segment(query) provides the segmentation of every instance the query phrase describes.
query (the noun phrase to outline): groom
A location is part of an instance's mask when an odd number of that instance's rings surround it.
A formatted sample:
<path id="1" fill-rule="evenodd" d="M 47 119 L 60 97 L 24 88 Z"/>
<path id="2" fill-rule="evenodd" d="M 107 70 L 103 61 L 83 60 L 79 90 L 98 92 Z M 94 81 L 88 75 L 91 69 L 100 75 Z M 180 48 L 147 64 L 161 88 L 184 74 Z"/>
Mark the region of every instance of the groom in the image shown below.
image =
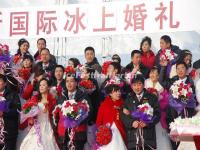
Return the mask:
<path id="1" fill-rule="evenodd" d="M 129 93 L 125 101 L 123 111 L 121 114 L 121 118 L 127 132 L 127 136 L 128 142 L 127 144 L 128 150 L 135 150 L 137 146 L 137 148 L 142 149 L 144 145 L 144 149 L 147 150 L 156 149 L 156 138 L 155 125 L 159 122 L 160 116 L 160 111 L 159 104 L 157 100 L 157 97 L 147 91 L 144 87 L 144 79 L 143 75 L 137 74 L 139 75 L 135 75 L 131 82 L 131 84 L 132 92 Z M 154 118 L 153 122 L 148 124 L 131 116 L 132 111 L 136 111 L 138 106 L 143 104 L 145 103 L 149 103 L 153 109 L 154 110 L 153 114 Z M 138 129 L 142 129 L 143 131 L 142 135 L 138 134 Z M 143 140 L 140 139 L 138 137 L 143 135 Z M 143 141 L 144 139 L 144 144 L 140 141 Z"/>
<path id="2" fill-rule="evenodd" d="M 89 99 L 87 95 L 79 89 L 77 87 L 77 80 L 75 76 L 73 75 L 67 75 L 66 78 L 66 89 L 64 92 L 65 101 L 66 100 L 75 99 L 75 101 L 79 102 L 85 99 L 88 102 L 89 106 L 89 111 L 90 109 L 89 115 L 86 119 L 81 122 L 79 126 L 73 128 L 75 132 L 74 138 L 73 139 L 73 143 L 75 147 L 75 150 L 83 150 L 83 148 L 85 144 L 87 139 L 87 135 L 86 133 L 87 129 L 87 125 L 89 117 L 91 116 L 90 112 L 92 112 L 91 109 L 92 109 L 90 100 Z M 64 133 L 60 133 L 65 136 L 62 136 L 58 134 L 58 142 L 61 150 L 65 150 L 70 148 L 68 148 L 69 137 L 68 130 L 64 130 Z M 57 129 L 60 130 L 62 129 Z"/>

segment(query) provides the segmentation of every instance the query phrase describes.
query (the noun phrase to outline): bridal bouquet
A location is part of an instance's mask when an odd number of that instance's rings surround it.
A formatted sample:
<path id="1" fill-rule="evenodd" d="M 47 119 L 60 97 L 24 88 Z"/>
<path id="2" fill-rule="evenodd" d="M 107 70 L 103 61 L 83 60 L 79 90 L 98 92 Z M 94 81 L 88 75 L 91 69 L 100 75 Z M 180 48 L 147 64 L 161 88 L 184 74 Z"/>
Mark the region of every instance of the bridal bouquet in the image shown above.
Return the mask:
<path id="1" fill-rule="evenodd" d="M 102 66 L 102 72 L 101 73 L 105 75 L 107 75 L 107 71 L 109 66 L 112 62 L 113 61 L 105 61 Z"/>
<path id="2" fill-rule="evenodd" d="M 150 103 L 145 103 L 140 105 L 139 105 L 137 110 L 132 112 L 132 114 L 131 114 L 133 118 L 140 119 L 138 120 L 142 121 L 147 124 L 150 123 L 152 123 L 153 119 L 153 108 L 148 104 Z"/>
<path id="3" fill-rule="evenodd" d="M 28 119 L 28 118 L 32 118 L 36 116 L 37 116 L 38 112 L 39 114 L 39 109 L 37 103 L 32 101 L 27 101 L 22 107 L 22 111 L 20 113 L 20 122 L 22 123 Z"/>
<path id="4" fill-rule="evenodd" d="M 176 58 L 176 54 L 170 49 L 163 49 L 160 54 L 160 59 L 166 61 L 171 61 L 175 59 Z"/>
<path id="5" fill-rule="evenodd" d="M 71 66 L 67 66 L 65 69 L 65 73 L 68 74 L 75 74 L 76 72 L 76 70 Z"/>
<path id="6" fill-rule="evenodd" d="M 24 80 L 26 80 L 24 81 L 28 80 L 31 75 L 31 68 L 22 68 L 18 70 L 18 73 L 19 77 L 20 77 Z"/>
<path id="7" fill-rule="evenodd" d="M 186 84 L 184 83 L 180 80 L 176 81 L 175 81 L 173 85 L 170 88 L 170 93 L 171 93 L 169 97 L 169 105 L 177 110 L 178 114 L 179 113 L 186 107 L 192 108 L 196 107 L 196 102 L 194 98 L 194 95 L 192 90 L 191 85 L 190 83 Z"/>
<path id="8" fill-rule="evenodd" d="M 106 145 L 110 143 L 112 139 L 112 131 L 109 125 L 103 125 L 99 126 L 96 132 L 96 143 L 100 146 Z"/>
<path id="9" fill-rule="evenodd" d="M 67 128 L 72 128 L 78 126 L 82 121 L 88 117 L 89 110 L 89 106 L 86 100 L 80 101 L 82 102 L 77 102 L 74 100 L 68 100 L 64 102 L 61 107 L 61 111 L 62 117 L 64 121 L 64 127 Z"/>
<path id="10" fill-rule="evenodd" d="M 85 92 L 88 93 L 88 94 L 93 92 L 96 88 L 96 87 L 92 81 L 90 80 L 81 80 L 79 83 L 79 88 Z"/>

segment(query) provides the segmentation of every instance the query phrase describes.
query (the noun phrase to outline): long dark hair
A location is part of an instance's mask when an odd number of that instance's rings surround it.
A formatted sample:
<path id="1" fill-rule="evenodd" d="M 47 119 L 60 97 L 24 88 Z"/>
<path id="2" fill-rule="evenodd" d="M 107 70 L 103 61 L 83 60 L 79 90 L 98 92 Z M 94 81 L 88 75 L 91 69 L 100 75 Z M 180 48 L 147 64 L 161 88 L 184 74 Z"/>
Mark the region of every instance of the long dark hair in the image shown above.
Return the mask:
<path id="1" fill-rule="evenodd" d="M 141 52 L 143 52 L 142 47 L 145 41 L 146 42 L 147 42 L 151 48 L 152 41 L 150 37 L 147 36 L 143 38 L 140 44 L 140 48 Z"/>
<path id="2" fill-rule="evenodd" d="M 25 39 L 23 38 L 19 40 L 18 43 L 18 47 L 17 54 L 15 55 L 20 55 L 21 57 L 22 54 L 20 48 L 22 44 L 27 43 L 30 48 L 30 45 L 28 41 Z M 28 50 L 26 53 L 26 54 L 30 54 Z"/>
<path id="3" fill-rule="evenodd" d="M 192 57 L 192 53 L 188 50 L 182 50 L 182 51 L 179 58 L 178 57 L 177 63 L 183 62 L 185 58 L 189 55 Z M 185 64 L 187 65 L 187 69 L 192 66 L 192 59 L 189 64 L 190 65 Z"/>
<path id="4" fill-rule="evenodd" d="M 71 58 L 67 61 L 72 61 L 74 65 L 74 69 L 75 68 L 79 65 L 80 65 L 80 61 L 76 58 Z"/>
<path id="5" fill-rule="evenodd" d="M 42 78 L 39 82 L 39 86 L 40 88 L 40 84 L 42 81 L 46 81 L 49 88 L 50 84 L 50 83 L 48 79 L 44 78 Z M 39 94 L 38 95 L 38 100 L 41 101 L 42 97 L 42 93 L 41 95 L 39 88 L 38 90 Z"/>
<path id="6" fill-rule="evenodd" d="M 163 35 L 160 39 L 162 39 L 162 40 L 166 42 L 164 43 L 169 43 L 171 48 L 172 44 L 172 42 L 171 37 L 167 35 Z"/>

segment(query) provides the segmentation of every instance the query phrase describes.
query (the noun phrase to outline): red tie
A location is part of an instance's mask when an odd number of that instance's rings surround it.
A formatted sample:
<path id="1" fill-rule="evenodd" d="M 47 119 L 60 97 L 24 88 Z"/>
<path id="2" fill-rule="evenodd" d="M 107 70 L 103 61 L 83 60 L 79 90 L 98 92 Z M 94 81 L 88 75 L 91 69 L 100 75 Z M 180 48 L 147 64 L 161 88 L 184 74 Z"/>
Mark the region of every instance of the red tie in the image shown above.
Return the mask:
<path id="1" fill-rule="evenodd" d="M 5 95 L 1 93 L 0 92 L 0 96 L 3 97 Z"/>

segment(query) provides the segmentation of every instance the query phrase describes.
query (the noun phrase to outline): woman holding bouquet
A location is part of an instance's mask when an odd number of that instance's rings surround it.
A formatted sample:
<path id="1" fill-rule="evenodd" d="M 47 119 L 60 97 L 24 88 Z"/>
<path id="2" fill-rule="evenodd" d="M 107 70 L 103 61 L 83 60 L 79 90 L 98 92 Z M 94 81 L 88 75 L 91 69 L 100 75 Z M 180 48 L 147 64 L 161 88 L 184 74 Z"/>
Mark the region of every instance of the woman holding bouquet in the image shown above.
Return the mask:
<path id="1" fill-rule="evenodd" d="M 179 56 L 181 53 L 181 51 L 179 47 L 175 45 L 172 44 L 172 42 L 171 37 L 167 35 L 163 35 L 160 39 L 160 48 L 161 48 L 158 52 L 156 56 L 156 65 L 159 69 L 160 71 L 161 67 L 160 62 L 164 61 L 163 60 L 162 58 L 161 60 L 161 55 L 165 53 L 162 53 L 167 50 L 171 50 L 169 51 L 178 57 L 175 58 L 179 58 Z M 171 57 L 172 55 L 169 57 L 171 58 L 170 60 L 169 58 L 167 63 L 169 64 L 173 59 L 172 58 L 174 57 Z"/>
<path id="2" fill-rule="evenodd" d="M 23 140 L 20 146 L 20 150 L 26 150 L 24 149 L 35 150 L 59 150 L 53 132 L 52 125 L 51 127 L 52 110 L 54 106 L 56 103 L 56 101 L 50 93 L 49 95 L 49 89 L 50 85 L 48 80 L 43 78 L 39 82 L 39 90 L 37 95 L 32 97 L 27 103 L 33 103 L 37 106 L 39 110 L 36 116 L 34 116 L 24 119 L 28 119 L 29 125 L 33 125 L 32 126 L 25 138 Z"/>
<path id="3" fill-rule="evenodd" d="M 98 84 L 95 78 L 94 77 L 95 70 L 92 68 L 87 67 L 89 66 L 82 66 L 80 69 L 81 73 L 80 76 L 80 80 L 78 85 L 79 87 L 79 89 L 88 94 L 89 99 L 90 97 L 93 112 L 91 112 L 92 115 L 88 121 L 87 136 L 87 142 L 85 145 L 85 149 L 91 149 L 92 146 L 95 141 L 95 131 L 94 133 L 95 128 L 95 124 L 97 116 L 98 109 L 100 104 L 99 95 L 99 89 Z"/>
<path id="4" fill-rule="evenodd" d="M 36 68 L 32 69 L 35 71 L 33 73 L 27 82 L 27 84 L 25 86 L 21 95 L 24 100 L 29 100 L 32 96 L 37 94 L 38 93 L 39 81 L 43 78 L 45 77 L 45 71 L 39 68 L 34 67 Z"/>
<path id="5" fill-rule="evenodd" d="M 145 89 L 144 88 L 144 77 L 141 75 L 135 75 L 131 82 L 131 87 L 133 91 L 129 93 L 125 101 L 124 107 L 120 117 L 121 117 L 122 121 L 125 126 L 127 133 L 128 146 L 128 150 L 142 149 L 149 150 L 156 149 L 156 138 L 155 125 L 159 122 L 160 118 L 160 110 L 158 101 L 156 96 L 150 93 Z M 140 111 L 139 108 L 145 106 L 141 111 L 144 114 L 136 116 L 135 113 L 138 111 Z M 147 116 L 148 114 L 148 119 L 144 116 Z"/>
<path id="6" fill-rule="evenodd" d="M 94 75 L 95 71 L 95 70 L 86 66 L 83 66 L 81 70 L 81 75 L 80 79 L 81 78 L 79 82 L 79 87 L 83 92 L 87 93 L 91 101 L 92 106 L 94 111 L 92 114 L 94 115 L 92 117 L 91 115 L 91 120 L 89 122 L 90 125 L 94 124 L 96 120 L 97 114 L 98 109 L 100 104 L 99 97 L 99 89 L 98 84 L 96 80 L 97 79 L 95 79 L 91 76 Z"/>
<path id="7" fill-rule="evenodd" d="M 108 125 L 112 128 L 111 129 L 115 130 L 115 132 L 113 132 L 112 140 L 111 140 L 110 144 L 104 146 L 107 146 L 103 148 L 104 147 L 99 148 L 103 150 L 104 148 L 109 149 L 110 146 L 110 149 L 116 149 L 125 150 L 126 148 L 125 144 L 126 142 L 126 134 L 124 126 L 120 118 L 120 112 L 124 103 L 124 100 L 121 99 L 121 95 L 120 88 L 118 85 L 114 84 L 110 84 L 106 86 L 106 91 L 107 95 L 105 99 L 101 105 L 99 109 L 96 123 L 97 127 L 101 126 L 102 125 Z"/>

